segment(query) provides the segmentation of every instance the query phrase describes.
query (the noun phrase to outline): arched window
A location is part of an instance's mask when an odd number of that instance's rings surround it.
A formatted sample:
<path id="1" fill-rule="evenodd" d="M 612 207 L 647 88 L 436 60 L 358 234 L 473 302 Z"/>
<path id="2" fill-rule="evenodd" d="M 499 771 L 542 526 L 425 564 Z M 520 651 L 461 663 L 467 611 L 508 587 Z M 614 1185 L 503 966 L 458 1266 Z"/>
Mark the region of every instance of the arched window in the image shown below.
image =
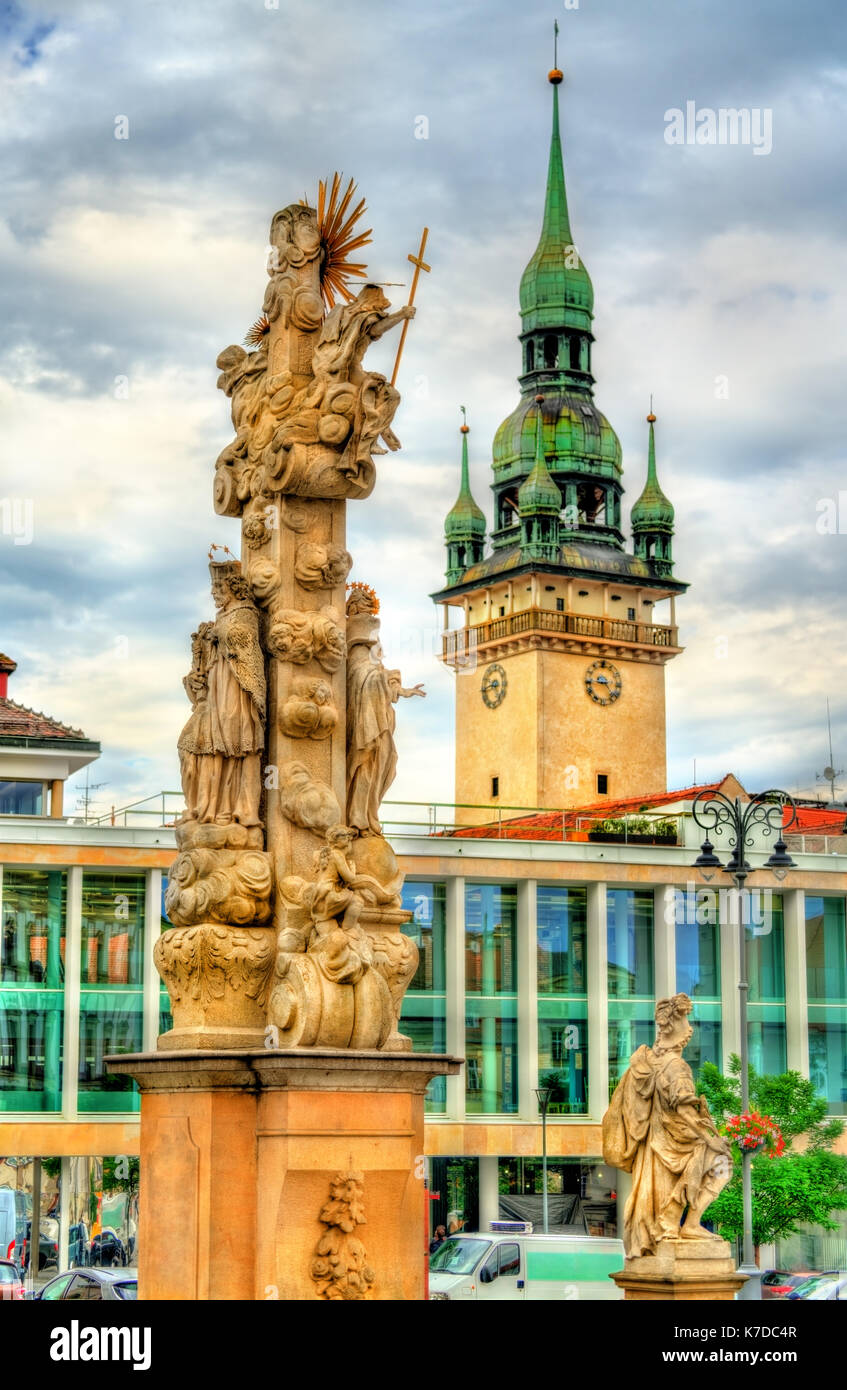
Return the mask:
<path id="1" fill-rule="evenodd" d="M 534 342 L 531 338 L 526 344 L 526 370 L 528 373 L 534 371 L 534 360 L 535 356 L 534 347 Z"/>
<path id="2" fill-rule="evenodd" d="M 555 369 L 557 362 L 559 346 L 558 336 L 554 335 L 547 335 L 544 339 L 544 364 L 546 369 Z"/>

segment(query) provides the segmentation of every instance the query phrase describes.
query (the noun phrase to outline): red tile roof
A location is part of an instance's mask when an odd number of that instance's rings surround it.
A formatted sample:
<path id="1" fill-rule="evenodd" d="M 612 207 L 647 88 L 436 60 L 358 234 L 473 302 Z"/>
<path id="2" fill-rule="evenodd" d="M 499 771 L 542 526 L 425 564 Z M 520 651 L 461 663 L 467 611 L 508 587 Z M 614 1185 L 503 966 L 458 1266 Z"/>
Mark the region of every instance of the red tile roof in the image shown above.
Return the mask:
<path id="1" fill-rule="evenodd" d="M 6 698 L 0 700 L 0 744 L 6 739 L 30 738 L 40 740 L 59 740 L 88 741 L 83 731 L 65 725 L 41 712 L 36 712 Z"/>
<path id="2" fill-rule="evenodd" d="M 797 806 L 796 811 L 796 820 L 787 833 L 796 834 L 841 835 L 845 833 L 845 821 L 847 821 L 847 810 L 832 805 L 828 806 Z M 785 823 L 790 818 L 790 808 L 785 809 Z"/>
<path id="3" fill-rule="evenodd" d="M 700 792 L 716 792 L 727 778 L 723 778 L 716 782 L 691 786 L 683 789 L 612 801 L 608 799 L 565 811 L 544 811 L 488 823 L 484 825 L 464 827 L 451 832 L 451 836 L 465 838 L 505 838 L 521 840 L 561 840 L 567 834 L 567 839 L 586 838 L 591 819 L 615 817 L 693 800 Z"/>

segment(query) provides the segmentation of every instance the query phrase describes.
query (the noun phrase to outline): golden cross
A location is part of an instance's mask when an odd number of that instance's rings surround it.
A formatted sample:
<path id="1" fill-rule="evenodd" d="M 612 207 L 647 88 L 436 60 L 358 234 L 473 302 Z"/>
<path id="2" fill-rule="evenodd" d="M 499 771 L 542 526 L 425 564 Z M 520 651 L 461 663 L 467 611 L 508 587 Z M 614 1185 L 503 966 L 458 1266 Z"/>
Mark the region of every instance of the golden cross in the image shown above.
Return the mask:
<path id="1" fill-rule="evenodd" d="M 410 253 L 407 258 L 415 267 L 409 294 L 408 307 L 413 307 L 420 271 L 430 272 L 431 268 L 423 259 L 425 249 L 428 236 L 428 228 L 424 227 L 419 250 L 416 256 Z M 410 319 L 406 319 L 403 324 L 391 381 L 391 386 L 395 385 Z"/>

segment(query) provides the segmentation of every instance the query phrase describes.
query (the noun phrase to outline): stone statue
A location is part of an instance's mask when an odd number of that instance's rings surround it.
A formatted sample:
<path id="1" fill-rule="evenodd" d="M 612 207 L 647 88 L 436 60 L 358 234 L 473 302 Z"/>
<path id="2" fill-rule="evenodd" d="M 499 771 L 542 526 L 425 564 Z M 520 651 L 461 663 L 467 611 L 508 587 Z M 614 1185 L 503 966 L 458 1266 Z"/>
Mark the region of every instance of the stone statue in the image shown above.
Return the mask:
<path id="1" fill-rule="evenodd" d="M 264 661 L 258 637 L 258 614 L 238 562 L 211 562 L 212 594 L 218 612 L 215 622 L 202 624 L 192 638 L 192 669 L 183 683 L 194 708 L 178 742 L 186 810 L 183 820 L 223 825 L 235 822 L 247 827 L 260 825 L 259 806 L 261 791 L 260 753 L 264 745 L 265 689 Z"/>
<path id="2" fill-rule="evenodd" d="M 655 1045 L 638 1047 L 616 1089 L 602 1124 L 603 1161 L 632 1174 L 632 1189 L 625 1208 L 624 1246 L 628 1258 L 654 1254 L 659 1242 L 669 1239 L 714 1241 L 716 1237 L 699 1223 L 703 1213 L 725 1185 L 732 1173 L 730 1145 L 718 1132 L 703 1097 L 697 1097 L 692 1072 L 681 1054 L 693 1033 L 687 1017 L 693 1007 L 688 995 L 680 994 L 658 1002 L 655 1011 L 657 1030 Z"/>
<path id="3" fill-rule="evenodd" d="M 384 668 L 379 641 L 378 599 L 367 587 L 356 585 L 352 590 L 347 607 L 347 776 L 348 780 L 347 823 L 363 834 L 380 835 L 379 807 L 396 773 L 397 754 L 394 742 L 395 716 L 393 706 L 398 699 L 426 695 L 421 684 L 408 689 L 402 685 L 399 671 Z"/>

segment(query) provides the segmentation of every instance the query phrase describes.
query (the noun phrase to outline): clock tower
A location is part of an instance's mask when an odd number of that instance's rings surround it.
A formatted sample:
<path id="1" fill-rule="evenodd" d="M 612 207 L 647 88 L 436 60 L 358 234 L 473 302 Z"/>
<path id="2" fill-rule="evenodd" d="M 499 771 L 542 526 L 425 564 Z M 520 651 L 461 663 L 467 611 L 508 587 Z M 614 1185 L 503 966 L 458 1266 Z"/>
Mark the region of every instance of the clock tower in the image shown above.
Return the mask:
<path id="1" fill-rule="evenodd" d="M 618 436 L 593 400 L 593 285 L 572 238 L 566 195 L 559 129 L 558 89 L 563 73 L 552 69 L 553 124 L 541 238 L 520 282 L 521 399 L 497 430 L 493 445 L 493 524 L 488 555 L 484 514 L 471 495 L 467 424 L 462 424 L 461 491 L 446 520 L 447 569 L 445 587 L 432 596 L 444 613 L 441 659 L 456 672 L 456 803 L 485 808 L 457 812 L 459 821 L 485 820 L 487 809 L 499 806 L 564 808 L 666 790 L 664 666 L 679 651 L 674 598 L 688 587 L 673 576 L 673 509 L 658 483 L 653 411 L 649 414 L 647 481 L 631 513 L 633 549 L 627 550 L 621 525 L 622 457 Z"/>

